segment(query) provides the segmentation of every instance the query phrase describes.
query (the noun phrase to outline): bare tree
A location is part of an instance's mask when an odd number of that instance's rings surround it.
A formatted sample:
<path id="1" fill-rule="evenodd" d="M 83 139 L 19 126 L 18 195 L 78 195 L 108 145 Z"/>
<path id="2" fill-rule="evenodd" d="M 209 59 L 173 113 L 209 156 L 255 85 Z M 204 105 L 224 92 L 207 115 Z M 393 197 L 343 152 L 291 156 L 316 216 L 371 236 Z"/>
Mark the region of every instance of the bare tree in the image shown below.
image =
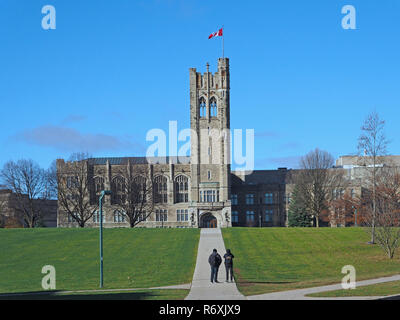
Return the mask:
<path id="1" fill-rule="evenodd" d="M 46 190 L 49 199 L 57 199 L 58 195 L 58 185 L 57 166 L 56 161 L 53 161 L 50 166 L 46 172 Z"/>
<path id="2" fill-rule="evenodd" d="M 400 173 L 399 168 L 393 167 L 386 167 L 385 169 L 381 170 L 377 176 L 375 195 L 375 208 L 374 219 L 366 219 L 367 225 L 371 233 L 375 231 L 375 240 L 382 248 L 390 259 L 392 259 L 396 250 L 400 244 Z M 374 213 L 370 210 L 371 215 Z"/>
<path id="3" fill-rule="evenodd" d="M 295 180 L 296 185 L 304 200 L 305 205 L 310 214 L 315 220 L 315 226 L 319 228 L 320 215 L 328 210 L 330 201 L 332 196 L 332 191 L 342 186 L 343 184 L 343 172 L 340 170 L 336 170 L 332 169 L 334 165 L 334 159 L 332 155 L 317 148 L 300 159 L 300 169 Z"/>
<path id="4" fill-rule="evenodd" d="M 153 194 L 153 182 L 148 172 L 147 167 L 140 167 L 138 166 L 132 167 L 130 163 L 129 163 L 118 171 L 118 176 L 120 177 L 120 181 L 112 184 L 112 196 L 113 202 L 119 206 L 129 221 L 130 227 L 132 228 L 149 217 L 153 211 L 154 207 Z"/>
<path id="5" fill-rule="evenodd" d="M 48 195 L 46 191 L 46 179 L 44 170 L 32 160 L 24 160 L 24 159 L 16 162 L 10 161 L 5 164 L 0 174 L 7 188 L 11 190 L 14 193 L 15 199 L 12 204 L 14 210 L 22 216 L 25 225 L 31 228 L 35 227 L 43 215 L 44 203 Z"/>
<path id="6" fill-rule="evenodd" d="M 65 164 L 62 168 L 58 168 L 57 173 L 58 199 L 59 207 L 65 211 L 73 220 L 77 222 L 79 226 L 83 228 L 88 220 L 91 219 L 98 209 L 98 205 L 97 202 L 92 203 L 90 196 L 91 184 L 87 159 L 91 157 L 85 153 L 74 153 Z M 53 174 L 50 178 L 50 183 L 54 188 L 54 171 Z"/>
<path id="7" fill-rule="evenodd" d="M 358 152 L 363 165 L 366 167 L 369 172 L 369 178 L 372 189 L 372 205 L 371 228 L 371 244 L 375 243 L 375 230 L 376 208 L 376 187 L 377 173 L 380 167 L 379 165 L 382 159 L 382 156 L 386 155 L 388 142 L 384 133 L 385 120 L 380 119 L 379 114 L 374 111 L 368 115 L 361 128 L 362 133 L 361 134 L 358 141 Z"/>

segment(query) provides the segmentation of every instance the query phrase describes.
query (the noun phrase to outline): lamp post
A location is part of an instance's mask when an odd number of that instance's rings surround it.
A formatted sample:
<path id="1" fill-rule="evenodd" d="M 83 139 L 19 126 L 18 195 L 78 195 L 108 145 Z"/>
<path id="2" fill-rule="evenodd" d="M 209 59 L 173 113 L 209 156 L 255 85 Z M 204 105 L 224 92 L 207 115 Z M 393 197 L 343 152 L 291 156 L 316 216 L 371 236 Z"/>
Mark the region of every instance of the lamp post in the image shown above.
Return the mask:
<path id="1" fill-rule="evenodd" d="M 353 206 L 352 208 L 354 209 L 354 220 L 355 218 L 354 222 L 354 226 L 357 227 L 357 208 Z"/>
<path id="2" fill-rule="evenodd" d="M 103 236 L 102 232 L 103 224 L 102 205 L 102 201 L 105 195 L 111 195 L 111 191 L 107 190 L 102 190 L 99 199 L 99 209 L 100 229 L 100 288 L 104 287 L 103 286 Z"/>

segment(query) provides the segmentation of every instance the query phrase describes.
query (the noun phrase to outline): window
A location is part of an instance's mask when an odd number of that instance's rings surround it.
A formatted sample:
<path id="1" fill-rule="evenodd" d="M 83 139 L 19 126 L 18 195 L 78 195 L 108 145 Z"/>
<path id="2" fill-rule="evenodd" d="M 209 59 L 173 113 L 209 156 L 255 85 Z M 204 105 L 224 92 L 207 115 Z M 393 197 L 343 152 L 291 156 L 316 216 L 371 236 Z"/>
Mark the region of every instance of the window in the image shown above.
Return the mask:
<path id="1" fill-rule="evenodd" d="M 273 193 L 271 192 L 267 193 L 265 193 L 265 203 L 268 204 L 273 204 Z"/>
<path id="2" fill-rule="evenodd" d="M 219 202 L 219 190 L 201 190 L 200 193 L 200 202 Z"/>
<path id="3" fill-rule="evenodd" d="M 96 204 L 97 202 L 101 191 L 104 190 L 104 178 L 98 176 L 93 178 L 93 185 L 91 189 L 91 204 Z"/>
<path id="4" fill-rule="evenodd" d="M 231 194 L 231 204 L 233 205 L 237 205 L 238 203 L 238 195 L 236 194 Z"/>
<path id="5" fill-rule="evenodd" d="M 177 212 L 177 221 L 179 222 L 183 222 L 188 221 L 188 210 L 186 209 L 178 209 Z"/>
<path id="6" fill-rule="evenodd" d="M 211 180 L 211 171 L 208 171 L 208 180 Z"/>
<path id="7" fill-rule="evenodd" d="M 102 177 L 95 177 L 94 180 L 95 192 L 98 193 L 102 191 L 103 189 L 104 191 L 104 178 Z"/>
<path id="8" fill-rule="evenodd" d="M 136 176 L 133 180 L 132 185 L 133 197 L 137 199 L 132 199 L 137 203 L 145 203 L 146 201 L 146 196 L 148 192 L 147 189 L 147 181 L 145 177 L 141 176 Z"/>
<path id="9" fill-rule="evenodd" d="M 351 189 L 351 198 L 353 198 L 354 200 L 355 196 L 355 190 L 353 189 Z"/>
<path id="10" fill-rule="evenodd" d="M 147 219 L 147 216 L 145 211 L 141 212 L 142 213 L 138 212 L 136 214 L 138 218 L 139 223 L 140 222 L 144 221 L 144 223 Z"/>
<path id="11" fill-rule="evenodd" d="M 160 209 L 162 210 L 156 210 L 156 220 L 157 222 L 164 221 L 168 221 L 168 211 L 166 210 Z"/>
<path id="12" fill-rule="evenodd" d="M 100 223 L 100 215 L 99 211 L 96 211 L 93 215 L 93 222 L 96 223 Z M 103 223 L 104 223 L 106 219 L 105 218 L 104 211 L 102 215 Z"/>
<path id="13" fill-rule="evenodd" d="M 268 209 L 265 212 L 265 222 L 270 222 L 272 221 L 273 211 L 274 210 Z"/>
<path id="14" fill-rule="evenodd" d="M 119 210 L 115 210 L 114 213 L 113 222 L 118 223 L 125 222 L 125 213 L 123 211 Z"/>
<path id="15" fill-rule="evenodd" d="M 246 204 L 249 205 L 253 205 L 254 203 L 254 194 L 246 194 Z"/>
<path id="16" fill-rule="evenodd" d="M 200 108 L 200 118 L 202 118 L 206 117 L 206 103 L 204 98 L 202 97 L 199 102 Z"/>
<path id="17" fill-rule="evenodd" d="M 166 203 L 168 202 L 167 193 L 167 178 L 164 176 L 157 176 L 154 180 L 154 202 L 157 203 Z"/>
<path id="18" fill-rule="evenodd" d="M 254 211 L 246 211 L 246 221 L 253 221 L 255 220 L 255 216 Z"/>
<path id="19" fill-rule="evenodd" d="M 232 222 L 234 222 L 238 223 L 238 212 L 236 211 L 232 211 Z"/>
<path id="20" fill-rule="evenodd" d="M 216 97 L 212 97 L 210 100 L 210 116 L 213 117 L 217 117 L 217 102 L 215 98 Z"/>
<path id="21" fill-rule="evenodd" d="M 111 187 L 112 191 L 112 196 L 111 194 L 113 204 L 121 204 L 125 203 L 126 198 L 125 187 L 125 179 L 120 176 L 116 176 L 112 181 Z"/>
<path id="22" fill-rule="evenodd" d="M 176 203 L 187 202 L 188 202 L 188 179 L 186 176 L 180 175 L 175 179 L 175 199 Z"/>
<path id="23" fill-rule="evenodd" d="M 67 188 L 77 188 L 79 185 L 78 177 L 76 176 L 69 176 L 66 178 L 66 182 Z"/>

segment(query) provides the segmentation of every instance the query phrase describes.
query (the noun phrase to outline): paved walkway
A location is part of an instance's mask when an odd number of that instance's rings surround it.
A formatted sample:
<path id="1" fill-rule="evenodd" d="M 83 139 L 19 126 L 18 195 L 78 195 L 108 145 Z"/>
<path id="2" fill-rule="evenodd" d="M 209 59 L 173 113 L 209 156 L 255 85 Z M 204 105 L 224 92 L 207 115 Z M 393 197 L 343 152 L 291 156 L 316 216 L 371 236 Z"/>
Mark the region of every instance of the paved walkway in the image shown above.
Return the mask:
<path id="1" fill-rule="evenodd" d="M 309 297 L 304 296 L 309 294 L 335 290 L 342 289 L 341 284 L 334 284 L 325 286 L 302 289 L 300 289 L 263 294 L 251 296 L 247 296 L 247 300 L 312 300 L 310 299 L 317 300 L 371 300 L 384 298 L 380 296 L 356 297 L 321 298 Z M 356 285 L 357 287 L 387 282 L 400 280 L 400 275 L 393 276 L 361 281 L 357 281 Z"/>
<path id="2" fill-rule="evenodd" d="M 210 283 L 210 266 L 208 262 L 209 256 L 215 247 L 222 258 L 226 251 L 222 236 L 221 229 L 214 228 L 216 229 L 201 229 L 196 266 L 190 292 L 186 299 L 187 300 L 241 300 L 245 298 L 238 290 L 235 283 L 226 283 L 226 273 L 224 264 L 222 263 L 219 269 L 218 276 L 218 280 L 222 283 Z"/>

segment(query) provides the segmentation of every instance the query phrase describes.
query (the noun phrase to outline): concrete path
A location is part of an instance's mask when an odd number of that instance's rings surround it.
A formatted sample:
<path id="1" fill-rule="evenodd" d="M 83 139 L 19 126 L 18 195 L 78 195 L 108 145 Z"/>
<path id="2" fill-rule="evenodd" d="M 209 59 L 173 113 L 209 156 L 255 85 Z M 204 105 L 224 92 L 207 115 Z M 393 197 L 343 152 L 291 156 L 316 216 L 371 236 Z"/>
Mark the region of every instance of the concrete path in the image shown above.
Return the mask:
<path id="1" fill-rule="evenodd" d="M 218 276 L 218 280 L 222 283 L 211 283 L 210 278 L 210 266 L 208 262 L 209 256 L 215 247 L 222 258 L 226 251 L 225 247 L 220 229 L 214 228 L 216 229 L 201 229 L 196 266 L 190 292 L 186 299 L 187 300 L 241 300 L 246 298 L 238 291 L 235 283 L 226 283 L 226 273 L 224 264 L 222 263 L 219 269 Z"/>
<path id="2" fill-rule="evenodd" d="M 247 296 L 247 300 L 371 300 L 383 298 L 379 296 L 355 297 L 344 297 L 330 298 L 322 297 L 324 298 L 306 297 L 305 295 L 322 292 L 328 291 L 332 291 L 342 289 L 341 284 L 334 284 L 325 286 L 302 289 L 300 289 L 263 294 L 251 296 Z M 394 276 L 361 281 L 357 281 L 356 286 L 357 287 L 368 285 L 376 284 L 393 281 L 400 281 L 400 275 L 396 275 Z"/>

